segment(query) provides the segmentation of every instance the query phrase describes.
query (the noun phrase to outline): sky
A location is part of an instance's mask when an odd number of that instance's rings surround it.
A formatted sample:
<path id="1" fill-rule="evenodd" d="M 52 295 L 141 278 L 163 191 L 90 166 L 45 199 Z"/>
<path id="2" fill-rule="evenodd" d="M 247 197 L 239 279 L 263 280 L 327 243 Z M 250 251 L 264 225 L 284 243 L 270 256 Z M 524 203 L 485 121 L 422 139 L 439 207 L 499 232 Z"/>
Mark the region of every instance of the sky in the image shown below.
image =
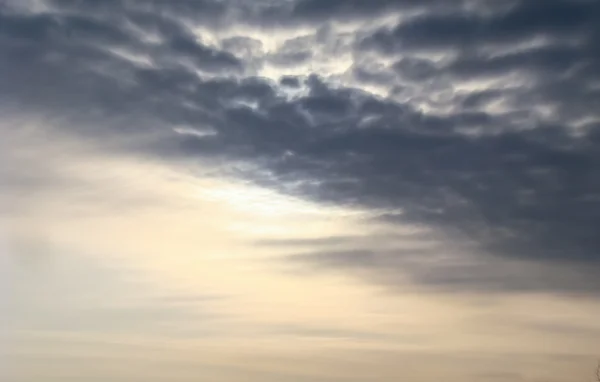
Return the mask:
<path id="1" fill-rule="evenodd" d="M 600 39 L 600 2 L 596 0 L 135 0 L 0 0 L 0 380 L 8 382 L 108 381 L 121 382 L 213 382 L 511 381 L 550 382 L 593 381 L 600 352 Z"/>

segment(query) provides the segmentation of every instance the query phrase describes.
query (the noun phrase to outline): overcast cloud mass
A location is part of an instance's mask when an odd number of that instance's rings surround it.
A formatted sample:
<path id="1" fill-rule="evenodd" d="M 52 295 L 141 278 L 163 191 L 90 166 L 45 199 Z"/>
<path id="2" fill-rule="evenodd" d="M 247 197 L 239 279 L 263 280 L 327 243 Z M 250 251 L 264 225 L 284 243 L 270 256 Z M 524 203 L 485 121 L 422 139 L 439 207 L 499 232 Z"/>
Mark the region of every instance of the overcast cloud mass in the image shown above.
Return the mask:
<path id="1" fill-rule="evenodd" d="M 559 381 L 590 380 L 600 345 L 600 2 L 595 0 L 180 0 L 176 1 L 0 0 L 0 213 L 9 289 L 5 310 L 12 311 L 4 353 L 13 365 L 7 382 L 64 380 L 143 381 L 355 381 L 372 380 Z M 134 359 L 129 346 L 147 354 Z M 58 360 L 42 349 L 59 349 Z M 106 367 L 93 365 L 107 353 Z M 145 360 L 161 360 L 148 369 Z"/>

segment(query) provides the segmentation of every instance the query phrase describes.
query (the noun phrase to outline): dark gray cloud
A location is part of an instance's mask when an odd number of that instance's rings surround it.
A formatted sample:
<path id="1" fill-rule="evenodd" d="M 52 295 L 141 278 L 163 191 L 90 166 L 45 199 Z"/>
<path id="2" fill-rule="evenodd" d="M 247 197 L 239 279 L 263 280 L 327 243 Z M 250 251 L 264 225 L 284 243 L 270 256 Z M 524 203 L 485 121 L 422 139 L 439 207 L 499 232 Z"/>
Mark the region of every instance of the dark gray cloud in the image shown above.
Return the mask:
<path id="1" fill-rule="evenodd" d="M 462 2 L 451 0 L 444 1 L 436 0 L 425 0 L 417 2 L 409 0 L 378 0 L 366 2 L 359 0 L 331 0 L 327 1 L 311 0 L 299 0 L 294 3 L 290 13 L 293 19 L 297 19 L 312 22 L 320 22 L 332 19 L 363 19 L 380 15 L 390 12 L 398 12 L 414 10 L 431 9 L 445 9 L 452 6 L 456 7 L 461 6 Z"/>
<path id="2" fill-rule="evenodd" d="M 504 11 L 491 14 L 467 10 L 457 7 L 452 12 L 427 12 L 418 17 L 401 23 L 394 28 L 380 30 L 364 41 L 365 46 L 372 46 L 388 53 L 401 49 L 417 49 L 422 50 L 446 48 L 471 49 L 480 44 L 494 44 L 507 43 L 511 44 L 534 37 L 547 37 L 559 40 L 574 37 L 583 37 L 595 29 L 599 10 L 597 2 L 592 0 L 550 0 L 541 4 L 532 1 L 524 0 L 513 2 L 513 6 Z"/>
<path id="3" fill-rule="evenodd" d="M 297 88 L 301 85 L 299 79 L 293 76 L 283 76 L 280 80 L 280 84 L 284 86 L 293 88 Z"/>
<path id="4" fill-rule="evenodd" d="M 316 2 L 256 3 L 245 20 L 234 2 L 114 2 L 58 2 L 41 13 L 27 12 L 8 6 L 0 9 L 0 101 L 4 110 L 59 116 L 79 135 L 112 138 L 130 134 L 147 137 L 124 148 L 155 156 L 251 162 L 261 171 L 241 174 L 263 185 L 319 201 L 370 208 L 385 221 L 428 226 L 458 240 L 468 240 L 481 258 L 468 266 L 445 264 L 423 268 L 412 263 L 411 257 L 389 253 L 374 263 L 369 247 L 358 254 L 329 254 L 308 256 L 312 263 L 364 269 L 366 277 L 389 283 L 396 269 L 410 269 L 415 280 L 434 286 L 515 290 L 596 291 L 600 260 L 600 241 L 595 228 L 600 225 L 600 86 L 598 1 L 517 1 L 501 12 L 487 13 L 493 2 L 467 1 L 453 7 L 433 1 L 420 3 L 418 14 L 391 28 L 356 32 L 350 82 L 317 71 L 268 79 L 255 74 L 263 61 L 274 60 L 283 69 L 314 61 L 312 44 L 334 44 L 341 37 L 330 31 L 326 42 L 318 36 L 290 40 L 274 52 L 266 53 L 261 40 L 238 33 L 215 44 L 193 28 L 198 26 L 219 31 L 236 22 L 248 28 L 262 19 L 265 28 L 291 28 L 294 17 L 318 24 L 348 15 L 366 20 L 410 6 L 408 2 Z M 541 266 L 541 276 L 493 265 L 500 259 L 517 260 Z M 386 89 L 391 97 L 381 98 L 361 87 L 371 83 Z M 176 133 L 177 125 L 214 133 L 209 135 Z M 560 277 L 554 266 L 565 265 L 572 276 Z M 368 62 L 372 56 L 387 58 L 392 64 Z M 273 16 L 286 13 L 291 18 L 276 22 Z M 383 212 L 402 210 L 402 215 Z"/>

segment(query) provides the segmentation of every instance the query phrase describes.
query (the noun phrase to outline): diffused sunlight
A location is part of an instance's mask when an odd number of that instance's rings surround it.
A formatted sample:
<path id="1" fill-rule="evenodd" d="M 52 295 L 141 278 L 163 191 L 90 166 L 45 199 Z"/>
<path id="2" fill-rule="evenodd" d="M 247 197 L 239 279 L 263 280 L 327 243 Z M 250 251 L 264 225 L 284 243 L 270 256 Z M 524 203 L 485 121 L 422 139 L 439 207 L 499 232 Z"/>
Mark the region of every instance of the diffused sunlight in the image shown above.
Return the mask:
<path id="1" fill-rule="evenodd" d="M 593 0 L 516 0 L 509 3 L 482 0 L 372 1 L 352 0 L 204 0 L 188 1 L 0 0 L 0 382 L 363 382 L 591 381 L 600 351 L 600 136 L 598 47 L 600 3 Z"/>

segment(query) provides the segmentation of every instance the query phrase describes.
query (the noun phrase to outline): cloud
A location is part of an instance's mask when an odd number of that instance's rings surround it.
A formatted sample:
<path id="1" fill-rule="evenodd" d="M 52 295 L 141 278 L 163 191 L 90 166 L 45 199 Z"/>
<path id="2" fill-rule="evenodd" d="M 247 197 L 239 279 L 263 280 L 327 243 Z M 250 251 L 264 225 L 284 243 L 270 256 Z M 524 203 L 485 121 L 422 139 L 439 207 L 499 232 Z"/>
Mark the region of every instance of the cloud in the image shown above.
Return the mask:
<path id="1" fill-rule="evenodd" d="M 324 2 L 316 0 L 299 0 L 294 3 L 291 13 L 293 19 L 298 19 L 310 22 L 321 22 L 333 19 L 366 19 L 381 15 L 387 12 L 398 12 L 440 7 L 441 6 L 450 4 L 456 6 L 461 3 L 452 0 L 444 2 L 437 0 L 425 0 L 419 3 L 403 0 L 377 0 L 366 3 L 359 0 L 335 0 Z"/>
<path id="2" fill-rule="evenodd" d="M 599 6 L 593 1 L 583 0 L 570 1 L 552 0 L 542 5 L 525 1 L 518 1 L 502 12 L 489 13 L 482 11 L 491 6 L 491 2 L 480 1 L 481 7 L 476 7 L 472 10 L 457 7 L 454 12 L 427 12 L 415 18 L 402 23 L 390 30 L 380 30 L 365 42 L 381 48 L 428 49 L 451 48 L 476 48 L 479 44 L 517 43 L 532 37 L 543 36 L 556 39 L 576 37 L 581 33 L 589 33 L 593 31 Z"/>
<path id="3" fill-rule="evenodd" d="M 600 223 L 599 132 L 600 60 L 594 44 L 599 35 L 597 2 L 591 1 L 551 1 L 545 2 L 517 1 L 505 9 L 486 1 L 465 1 L 451 8 L 430 0 L 414 8 L 407 2 L 329 2 L 296 1 L 280 5 L 266 3 L 249 7 L 246 20 L 233 2 L 110 2 L 100 5 L 95 2 L 51 2 L 40 12 L 7 6 L 0 8 L 0 82 L 2 103 L 14 113 L 34 113 L 67 119 L 68 132 L 103 142 L 123 141 L 118 149 L 165 159 L 204 159 L 247 164 L 237 175 L 278 190 L 327 203 L 366 207 L 388 224 L 425 226 L 445 234 L 449 241 L 469 240 L 478 256 L 465 265 L 406 265 L 404 257 L 387 252 L 376 266 L 370 252 L 308 255 L 315 263 L 364 269 L 367 279 L 389 280 L 390 269 L 408 269 L 414 279 L 424 284 L 514 290 L 597 291 L 600 245 L 595 229 Z M 354 26 L 350 20 L 381 21 L 391 13 L 398 16 L 397 26 Z M 339 23 L 317 31 L 291 30 L 306 22 L 320 25 L 338 19 Z M 265 38 L 264 28 L 288 34 L 280 40 Z M 573 276 L 561 277 L 555 270 L 561 263 L 574 270 Z M 184 125 L 186 131 L 208 131 L 212 134 L 180 134 Z M 512 264 L 516 260 L 526 263 L 527 272 Z M 542 279 L 530 276 L 539 264 Z M 282 72 L 264 70 L 271 64 Z M 277 23 L 275 15 L 288 15 Z"/>
<path id="4" fill-rule="evenodd" d="M 472 293 L 479 294 L 514 293 L 541 293 L 574 294 L 594 296 L 600 286 L 596 278 L 597 270 L 581 264 L 514 260 L 484 257 L 466 252 L 455 252 L 446 245 L 437 245 L 432 248 L 400 248 L 393 250 L 361 250 L 334 251 L 323 249 L 312 252 L 292 255 L 287 258 L 293 265 L 329 272 L 347 272 L 395 292 L 413 290 L 416 284 L 417 290 L 447 293 Z"/>

